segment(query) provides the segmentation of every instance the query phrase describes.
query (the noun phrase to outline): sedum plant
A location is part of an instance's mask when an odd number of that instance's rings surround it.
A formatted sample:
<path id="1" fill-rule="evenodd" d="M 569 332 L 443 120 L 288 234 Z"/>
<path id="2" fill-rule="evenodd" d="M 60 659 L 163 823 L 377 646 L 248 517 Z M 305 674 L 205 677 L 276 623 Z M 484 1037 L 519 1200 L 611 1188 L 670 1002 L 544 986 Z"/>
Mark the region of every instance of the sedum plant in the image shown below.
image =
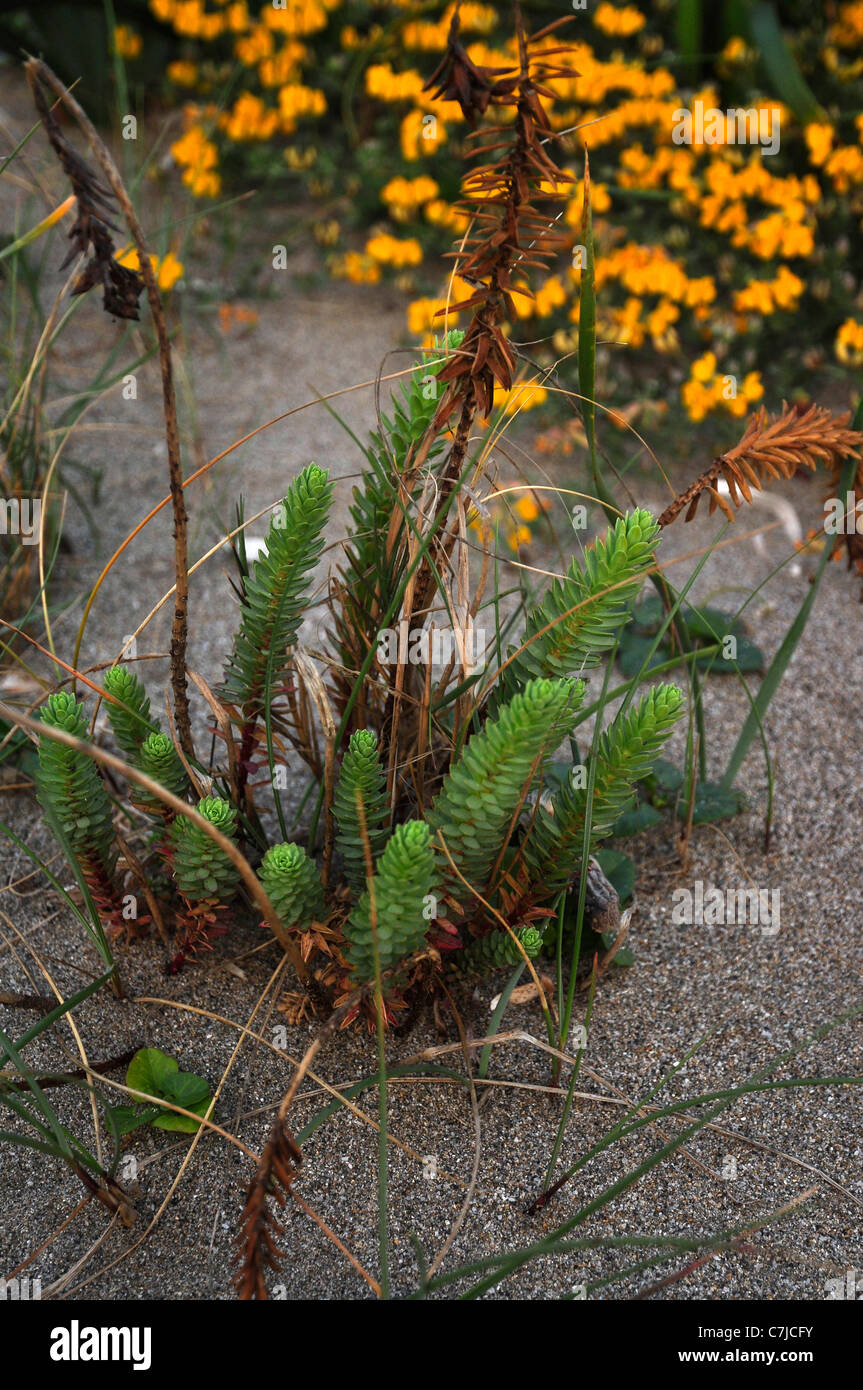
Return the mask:
<path id="1" fill-rule="evenodd" d="M 380 970 L 386 970 L 422 948 L 428 929 L 436 872 L 434 853 L 431 846 L 429 825 L 420 821 L 411 821 L 397 827 L 388 842 L 372 881 L 351 913 L 346 931 L 348 941 L 347 960 L 357 982 L 368 982 L 375 978 L 375 940 Z"/>
<path id="2" fill-rule="evenodd" d="M 365 886 L 367 877 L 366 842 L 373 865 L 378 858 L 388 838 L 388 816 L 384 773 L 380 763 L 377 737 L 369 730 L 357 730 L 351 737 L 335 786 L 334 811 L 338 829 L 337 844 L 343 856 L 345 876 L 352 890 L 358 894 Z"/>
<path id="3" fill-rule="evenodd" d="M 110 668 L 104 675 L 103 682 L 105 691 L 111 698 L 105 702 L 109 722 L 119 748 L 130 761 L 137 764 L 139 751 L 144 740 L 150 735 L 159 731 L 159 723 L 150 716 L 150 700 L 142 683 L 136 674 L 128 667 L 120 665 Z"/>
<path id="4" fill-rule="evenodd" d="M 664 685 L 651 691 L 634 710 L 617 715 L 600 737 L 597 749 L 590 832 L 591 847 L 610 834 L 615 822 L 631 802 L 635 785 L 650 773 L 663 744 L 681 713 L 683 696 L 676 686 Z M 552 893 L 561 889 L 572 876 L 572 864 L 580 860 L 585 831 L 587 810 L 587 790 L 568 779 L 553 799 L 550 811 L 541 806 L 525 846 L 525 859 L 532 878 L 544 884 Z"/>
<path id="5" fill-rule="evenodd" d="M 332 487 L 326 471 L 310 463 L 292 485 L 270 522 L 264 550 L 244 579 L 240 624 L 225 674 L 222 697 L 239 711 L 240 733 L 239 765 L 241 791 L 245 787 L 260 720 L 284 682 L 290 649 L 295 645 L 307 602 L 311 572 L 323 548 L 322 534 L 332 499 Z"/>
<path id="6" fill-rule="evenodd" d="M 179 798 L 187 798 L 190 792 L 190 781 L 176 747 L 170 737 L 160 732 L 152 732 L 139 747 L 137 764 L 141 771 Z M 158 799 L 139 789 L 137 795 L 138 803 L 169 819 L 173 817 L 173 812 Z"/>
<path id="7" fill-rule="evenodd" d="M 204 830 L 185 816 L 178 816 L 172 827 L 173 871 L 178 890 L 189 903 L 222 903 L 231 897 L 239 879 L 239 872 L 224 852 Z M 230 840 L 235 841 L 237 826 L 237 810 L 227 801 L 218 797 L 207 797 L 200 800 L 197 808 L 200 814 Z"/>
<path id="8" fill-rule="evenodd" d="M 539 783 L 543 756 L 552 754 L 560 738 L 561 721 L 568 717 L 571 726 L 584 688 L 582 681 L 539 679 L 531 681 L 468 742 L 466 749 L 448 775 L 428 814 L 429 824 L 446 846 L 440 855 L 441 871 L 457 893 L 464 892 L 463 882 L 483 888 L 515 828 L 518 813 L 530 788 Z"/>
<path id="9" fill-rule="evenodd" d="M 520 66 L 507 76 L 470 64 L 453 32 L 430 87 L 456 93 L 470 125 L 495 113 L 480 154 L 494 161 L 472 170 L 464 205 L 472 228 L 456 252 L 465 328 L 438 334 L 407 369 L 368 437 L 340 554 L 330 569 L 327 611 L 313 650 L 297 647 L 334 495 L 328 471 L 311 462 L 293 479 L 272 515 L 263 552 L 250 568 L 237 544 L 239 614 L 221 689 L 207 700 L 215 717 L 213 753 L 207 758 L 195 746 L 186 691 L 185 513 L 176 457 L 170 467 L 178 570 L 170 658 L 178 746 L 161 730 L 138 672 L 120 664 L 105 675 L 113 739 L 129 763 L 182 801 L 201 787 L 200 816 L 244 852 L 244 873 L 190 815 L 171 815 L 156 794 L 129 785 L 130 810 L 152 824 L 147 864 L 169 879 L 179 943 L 175 964 L 249 907 L 250 896 L 269 902 L 268 917 L 293 957 L 308 1006 L 369 1012 L 379 982 L 390 1018 L 411 993 L 441 989 L 448 970 L 469 977 L 535 956 L 553 937 L 562 901 L 650 768 L 683 709 L 678 688 L 664 685 L 634 702 L 642 672 L 632 678 L 624 708 L 594 740 L 591 797 L 560 775 L 560 749 L 569 747 L 575 760 L 590 670 L 611 657 L 643 580 L 654 568 L 660 527 L 638 506 L 618 518 L 522 613 L 503 619 L 489 508 L 495 485 L 489 463 L 503 427 L 498 401 L 512 389 L 521 366 L 512 334 L 514 285 L 555 249 L 546 204 L 572 180 L 553 159 L 553 133 L 541 101 L 547 58 L 542 34 L 530 40 L 518 19 Z M 66 850 L 89 873 L 113 870 L 110 806 L 100 779 L 86 758 L 47 748 L 42 790 Z M 307 852 L 290 840 L 277 773 L 292 752 L 309 777 L 298 793 L 307 808 Z M 54 697 L 45 714 L 85 729 L 79 709 Z M 271 778 L 256 786 L 252 775 L 267 761 Z M 473 649 L 489 613 L 495 630 Z M 83 188 L 88 166 L 75 164 L 77 186 Z M 602 698 L 589 711 L 603 724 Z"/>
<path id="10" fill-rule="evenodd" d="M 644 578 L 653 563 L 659 528 L 650 512 L 638 509 L 618 519 L 607 535 L 587 551 L 583 564 L 575 558 L 563 580 L 552 583 L 543 601 L 529 614 L 520 648 L 510 648 L 510 661 L 503 671 L 495 697 L 504 698 L 532 676 L 562 676 L 593 666 L 613 648 Z"/>
<path id="11" fill-rule="evenodd" d="M 92 759 L 84 753 L 43 735 L 38 748 L 37 795 L 51 829 L 88 888 L 105 925 L 116 931 L 122 927 L 122 901 L 115 879 L 117 851 L 114 839 L 111 803 L 104 783 Z M 49 696 L 40 713 L 43 724 L 65 732 L 85 742 L 89 740 L 89 729 L 84 707 L 69 692 L 59 691 Z"/>
<path id="12" fill-rule="evenodd" d="M 324 894 L 320 876 L 314 862 L 301 847 L 293 843 L 283 843 L 274 846 L 265 853 L 259 872 L 261 882 L 284 927 L 307 930 L 311 922 L 322 915 L 324 907 Z"/>
<path id="13" fill-rule="evenodd" d="M 518 964 L 526 956 L 532 960 L 539 956 L 544 944 L 544 933 L 531 925 L 514 934 L 515 939 L 505 932 L 499 931 L 474 940 L 464 950 L 457 953 L 453 963 L 455 969 L 465 977 L 482 977 L 492 970 Z"/>

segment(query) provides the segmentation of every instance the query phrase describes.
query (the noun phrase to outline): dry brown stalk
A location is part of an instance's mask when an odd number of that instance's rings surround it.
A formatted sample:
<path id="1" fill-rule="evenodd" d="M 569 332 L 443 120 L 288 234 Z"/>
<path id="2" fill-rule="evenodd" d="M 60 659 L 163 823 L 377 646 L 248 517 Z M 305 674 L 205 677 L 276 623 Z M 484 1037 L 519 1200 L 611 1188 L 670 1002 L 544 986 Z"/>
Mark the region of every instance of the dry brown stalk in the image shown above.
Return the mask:
<path id="1" fill-rule="evenodd" d="M 179 432 L 169 335 L 161 298 L 146 239 L 122 179 L 113 159 L 80 104 L 43 60 L 31 58 L 25 63 L 26 77 L 52 147 L 76 194 L 78 213 L 71 232 L 74 250 L 84 252 L 89 244 L 94 253 L 72 290 L 79 294 L 99 283 L 103 285 L 105 310 L 123 318 L 137 318 L 137 300 L 143 278 L 157 338 L 161 371 L 170 487 L 174 524 L 176 586 L 171 645 L 171 677 L 180 745 L 190 761 L 194 756 L 185 669 L 188 617 L 187 511 L 185 506 Z M 49 87 L 77 121 L 109 186 L 110 194 L 63 135 L 43 96 L 42 85 Z M 113 245 L 104 214 L 113 194 L 137 248 L 141 277 L 121 266 L 113 259 Z"/>
<path id="2" fill-rule="evenodd" d="M 666 527 L 685 509 L 687 523 L 695 516 L 701 496 L 708 493 L 710 515 L 719 507 L 731 522 L 735 511 L 718 487 L 720 480 L 726 483 L 730 500 L 737 507 L 752 500 L 752 489 L 760 490 L 772 479 L 791 478 L 803 466 L 813 471 L 821 461 L 834 471 L 837 482 L 841 460 L 860 456 L 863 434 L 848 427 L 850 412 L 836 417 L 827 409 L 811 404 L 807 407 L 783 404 L 782 412 L 771 420 L 764 407 L 752 415 L 738 444 L 714 460 L 710 467 L 668 506 L 659 518 L 659 526 Z M 859 468 L 858 483 L 863 484 Z"/>
<path id="3" fill-rule="evenodd" d="M 248 1191 L 240 1230 L 238 1263 L 235 1284 L 240 1300 L 269 1300 L 265 1277 L 266 1270 L 278 1270 L 282 1253 L 276 1242 L 284 1230 L 273 1214 L 268 1200 L 271 1196 L 280 1207 L 284 1207 L 293 1182 L 302 1163 L 302 1155 L 279 1113 L 273 1125 L 254 1177 Z"/>

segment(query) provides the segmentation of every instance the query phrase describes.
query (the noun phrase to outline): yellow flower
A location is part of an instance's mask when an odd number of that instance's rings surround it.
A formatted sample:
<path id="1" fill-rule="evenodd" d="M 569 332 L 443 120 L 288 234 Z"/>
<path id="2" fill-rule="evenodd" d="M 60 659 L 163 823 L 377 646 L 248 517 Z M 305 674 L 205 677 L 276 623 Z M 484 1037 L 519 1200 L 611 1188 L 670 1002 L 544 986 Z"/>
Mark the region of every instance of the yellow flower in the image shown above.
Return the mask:
<path id="1" fill-rule="evenodd" d="M 834 135 L 833 127 L 829 124 L 814 122 L 805 127 L 804 134 L 811 163 L 817 166 L 823 165 L 831 151 Z"/>
<path id="2" fill-rule="evenodd" d="M 743 398 L 746 404 L 751 404 L 759 400 L 763 397 L 764 391 L 760 373 L 756 371 L 748 373 L 744 379 L 743 386 Z"/>
<path id="3" fill-rule="evenodd" d="M 702 384 L 695 380 L 690 379 L 681 386 L 681 395 L 683 403 L 691 420 L 696 423 L 704 419 L 712 405 L 712 394 L 705 390 Z"/>
<path id="4" fill-rule="evenodd" d="M 734 298 L 734 310 L 740 313 L 754 313 L 764 316 L 770 316 L 774 310 L 774 301 L 769 282 L 753 280 L 744 289 L 737 292 Z"/>
<path id="5" fill-rule="evenodd" d="M 261 24 L 251 30 L 249 34 L 237 39 L 234 46 L 234 51 L 238 60 L 246 66 L 252 67 L 268 57 L 274 52 L 275 42 L 272 32 Z"/>
<path id="6" fill-rule="evenodd" d="M 653 311 L 647 317 L 647 331 L 655 342 L 664 340 L 670 326 L 679 319 L 679 308 L 668 299 L 662 299 Z"/>
<path id="7" fill-rule="evenodd" d="M 513 551 L 517 551 L 520 546 L 529 544 L 532 539 L 532 534 L 529 527 L 525 525 L 519 525 L 510 531 L 507 536 L 507 542 L 509 546 Z"/>
<path id="8" fill-rule="evenodd" d="M 150 261 L 156 274 L 157 282 L 159 289 L 165 292 L 169 292 L 184 274 L 184 268 L 182 264 L 173 252 L 169 251 L 161 260 L 154 254 L 150 254 Z M 137 248 L 133 246 L 128 246 L 117 253 L 115 258 L 119 264 L 140 272 L 141 264 Z"/>
<path id="9" fill-rule="evenodd" d="M 433 224 L 444 228 L 460 235 L 465 231 L 469 223 L 467 215 L 456 210 L 445 200 L 435 198 L 428 202 L 423 209 L 426 220 Z"/>
<path id="10" fill-rule="evenodd" d="M 258 75 L 263 87 L 274 87 L 289 84 L 297 78 L 301 65 L 307 54 L 307 47 L 299 42 L 289 41 L 283 48 L 269 56 L 263 58 L 258 65 Z"/>
<path id="11" fill-rule="evenodd" d="M 142 37 L 127 25 L 117 25 L 114 30 L 114 44 L 115 50 L 122 58 L 132 60 L 140 55 L 142 48 Z"/>
<path id="12" fill-rule="evenodd" d="M 711 380 L 716 373 L 717 360 L 714 352 L 708 352 L 702 357 L 693 362 L 691 369 L 691 376 L 696 382 L 705 383 Z"/>
<path id="13" fill-rule="evenodd" d="M 559 276 L 551 276 L 536 290 L 534 304 L 536 315 L 541 318 L 549 317 L 555 309 L 564 306 L 567 300 L 567 295 L 562 281 Z"/>
<path id="14" fill-rule="evenodd" d="M 387 264 L 397 268 L 421 264 L 423 258 L 420 243 L 414 238 L 400 240 L 383 233 L 368 239 L 365 249 L 367 254 L 379 264 Z"/>
<path id="15" fill-rule="evenodd" d="M 542 386 L 531 383 L 517 383 L 508 392 L 496 386 L 494 392 L 493 404 L 495 408 L 503 407 L 505 416 L 511 416 L 518 412 L 532 409 L 542 404 L 547 398 L 547 390 Z"/>
<path id="16" fill-rule="evenodd" d="M 192 125 L 181 138 L 173 143 L 170 148 L 171 154 L 178 164 L 195 169 L 211 169 L 218 163 L 218 155 L 215 147 L 207 138 L 200 126 Z"/>
<path id="17" fill-rule="evenodd" d="M 191 62 L 178 60 L 169 64 L 166 70 L 167 75 L 170 81 L 179 86 L 193 87 L 197 80 L 197 66 Z"/>
<path id="18" fill-rule="evenodd" d="M 211 171 L 196 172 L 188 169 L 183 176 L 183 182 L 190 187 L 193 196 L 201 198 L 216 198 L 221 191 L 221 178 L 218 173 Z"/>
<path id="19" fill-rule="evenodd" d="M 439 312 L 446 309 L 446 301 L 427 297 L 410 302 L 407 309 L 407 323 L 410 334 L 417 338 L 430 331 L 441 333 L 446 329 L 452 329 L 458 322 L 458 313 L 452 310 L 446 315 L 437 316 Z"/>
<path id="20" fill-rule="evenodd" d="M 527 495 L 519 500 L 516 504 L 515 510 L 524 521 L 529 522 L 534 521 L 539 515 L 540 509 L 532 495 Z"/>
<path id="21" fill-rule="evenodd" d="M 412 163 L 421 157 L 434 153 L 446 139 L 446 130 L 444 124 L 436 114 L 415 109 L 403 118 L 400 129 L 400 141 L 403 158 Z"/>
<path id="22" fill-rule="evenodd" d="M 749 55 L 749 51 L 744 40 L 739 36 L 734 36 L 727 43 L 720 56 L 728 63 L 737 63 L 745 61 Z"/>
<path id="23" fill-rule="evenodd" d="M 640 31 L 646 23 L 646 18 L 636 7 L 629 5 L 618 8 L 604 0 L 593 14 L 593 24 L 608 36 L 627 37 Z"/>
<path id="24" fill-rule="evenodd" d="M 830 36 L 834 43 L 845 48 L 851 48 L 858 47 L 863 41 L 863 3 L 858 0 L 854 3 L 840 4 L 838 20 L 829 30 Z"/>
<path id="25" fill-rule="evenodd" d="M 335 218 L 325 221 L 316 221 L 313 226 L 313 235 L 317 244 L 324 246 L 333 246 L 338 242 L 340 234 L 340 224 Z"/>
<path id="26" fill-rule="evenodd" d="M 421 73 L 412 70 L 396 74 L 389 64 L 373 64 L 366 69 L 366 90 L 368 95 L 389 101 L 404 101 L 411 100 L 417 102 L 421 100 L 425 81 Z"/>
<path id="27" fill-rule="evenodd" d="M 184 274 L 184 266 L 170 250 L 161 261 L 156 263 L 158 285 L 160 289 L 169 292 Z"/>
<path id="28" fill-rule="evenodd" d="M 847 318 L 838 330 L 834 346 L 835 353 L 838 360 L 846 365 L 859 366 L 863 363 L 863 325 L 852 318 Z"/>
<path id="29" fill-rule="evenodd" d="M 298 84 L 289 84 L 279 89 L 279 108 L 282 122 L 281 127 L 284 132 L 290 134 L 296 129 L 297 121 L 302 117 L 310 115 L 322 115 L 326 109 L 326 102 L 323 92 Z"/>
<path id="30" fill-rule="evenodd" d="M 389 181 L 381 192 L 381 197 L 395 220 L 402 221 L 409 221 L 424 204 L 436 198 L 439 192 L 439 186 L 434 180 L 426 176 L 420 176 L 411 180 L 401 177 L 397 177 Z"/>
<path id="31" fill-rule="evenodd" d="M 771 288 L 777 308 L 792 310 L 797 307 L 797 303 L 805 288 L 804 282 L 784 265 L 781 265 Z"/>
<path id="32" fill-rule="evenodd" d="M 328 20 L 326 6 L 318 0 L 282 0 L 280 7 L 276 9 L 272 4 L 264 7 L 261 13 L 263 22 L 273 30 L 296 36 L 311 34 L 326 27 Z"/>
<path id="33" fill-rule="evenodd" d="M 192 192 L 195 197 L 217 197 L 221 189 L 221 180 L 217 171 L 218 151 L 199 125 L 193 123 L 181 138 L 171 145 L 170 151 L 177 164 L 183 168 L 182 181 Z"/>
<path id="34" fill-rule="evenodd" d="M 279 128 L 279 113 L 265 105 L 261 98 L 249 92 L 239 94 L 231 111 L 223 113 L 219 123 L 231 140 L 237 142 L 253 140 L 268 140 Z"/>
<path id="35" fill-rule="evenodd" d="M 240 33 L 249 27 L 250 22 L 246 0 L 234 0 L 226 10 L 225 17 L 227 27 L 230 31 Z"/>
<path id="36" fill-rule="evenodd" d="M 295 171 L 303 171 L 313 168 L 317 160 L 317 149 L 310 147 L 304 151 L 296 146 L 287 146 L 284 151 L 284 158 L 289 167 Z"/>
<path id="37" fill-rule="evenodd" d="M 356 284 L 379 282 L 381 276 L 380 267 L 368 256 L 355 251 L 348 251 L 342 256 L 333 258 L 329 263 L 330 273 L 336 278 L 344 278 Z"/>
<path id="38" fill-rule="evenodd" d="M 825 171 L 831 179 L 837 192 L 844 194 L 848 192 L 853 185 L 863 183 L 863 152 L 855 146 L 839 148 L 829 156 L 825 165 Z"/>

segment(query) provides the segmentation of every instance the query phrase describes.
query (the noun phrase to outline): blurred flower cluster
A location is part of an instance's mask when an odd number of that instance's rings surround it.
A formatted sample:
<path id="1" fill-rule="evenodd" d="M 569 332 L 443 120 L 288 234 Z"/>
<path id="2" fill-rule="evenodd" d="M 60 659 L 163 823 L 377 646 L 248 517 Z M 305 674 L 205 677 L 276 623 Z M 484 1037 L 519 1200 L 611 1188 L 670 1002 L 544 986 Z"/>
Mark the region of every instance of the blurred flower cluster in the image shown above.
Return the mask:
<path id="1" fill-rule="evenodd" d="M 584 151 L 589 151 L 597 255 L 598 339 L 605 344 L 603 398 L 618 402 L 676 392 L 689 419 L 741 415 L 764 394 L 766 375 L 782 370 L 781 391 L 804 390 L 814 371 L 863 361 L 863 292 L 860 255 L 863 190 L 863 3 L 777 6 L 805 100 L 779 100 L 752 41 L 734 33 L 721 50 L 684 63 L 676 52 L 675 7 L 665 0 L 637 6 L 603 1 L 573 13 L 570 23 L 545 39 L 549 49 L 571 43 L 574 77 L 552 81 L 551 121 L 562 136 L 572 183 L 567 201 L 549 209 L 569 241 L 566 253 L 545 279 L 520 296 L 515 335 L 561 361 L 577 347 Z M 322 212 L 316 235 L 332 275 L 371 285 L 387 276 L 409 296 L 407 327 L 428 345 L 445 322 L 438 312 L 470 295 L 470 286 L 448 285 L 441 256 L 462 238 L 468 223 L 455 204 L 463 191 L 465 122 L 457 102 L 432 98 L 424 84 L 444 48 L 455 6 L 426 0 L 268 0 L 148 0 L 151 13 L 176 39 L 176 58 L 165 71 L 171 97 L 182 106 L 183 130 L 170 148 L 184 182 L 199 198 L 214 198 L 242 172 L 294 181 Z M 474 64 L 506 69 L 516 62 L 507 7 L 464 0 L 459 9 L 461 40 Z M 690 143 L 677 143 L 678 116 L 700 103 L 704 111 L 757 113 L 757 138 L 737 144 L 733 116 L 712 131 L 694 124 Z M 807 325 L 794 361 L 778 350 L 801 315 Z M 134 32 L 124 26 L 116 45 L 130 63 L 143 60 Z M 561 15 L 560 5 L 538 3 L 529 20 L 536 26 Z"/>

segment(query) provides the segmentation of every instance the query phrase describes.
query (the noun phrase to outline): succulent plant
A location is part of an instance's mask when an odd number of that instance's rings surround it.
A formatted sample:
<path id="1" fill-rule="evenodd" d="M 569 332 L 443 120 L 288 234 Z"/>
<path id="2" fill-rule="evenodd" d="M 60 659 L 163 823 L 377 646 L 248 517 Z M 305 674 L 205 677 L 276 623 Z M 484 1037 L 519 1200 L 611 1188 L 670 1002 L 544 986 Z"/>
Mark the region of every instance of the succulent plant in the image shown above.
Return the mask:
<path id="1" fill-rule="evenodd" d="M 150 700 L 142 683 L 130 666 L 119 665 L 106 671 L 103 680 L 104 690 L 115 698 L 104 701 L 109 722 L 118 745 L 127 760 L 137 765 L 140 746 L 150 734 L 159 731 L 159 722 L 151 717 Z"/>
<path id="2" fill-rule="evenodd" d="M 179 798 L 183 799 L 188 795 L 190 788 L 189 778 L 175 745 L 169 736 L 159 731 L 149 735 L 140 746 L 137 763 L 141 771 Z M 151 796 L 142 789 L 136 787 L 136 796 L 139 803 L 157 813 L 173 816 L 174 812 L 155 796 Z"/>
<path id="3" fill-rule="evenodd" d="M 394 831 L 379 862 L 370 891 L 366 890 L 351 913 L 345 928 L 348 943 L 347 959 L 357 982 L 365 983 L 375 976 L 373 920 L 375 925 L 380 969 L 384 971 L 421 948 L 434 912 L 433 893 L 436 877 L 435 861 L 428 824 L 421 821 L 411 821 L 398 826 Z"/>
<path id="4" fill-rule="evenodd" d="M 460 951 L 453 953 L 453 968 L 464 976 L 483 976 L 490 970 L 520 963 L 524 958 L 509 934 L 502 930 L 496 930 L 484 936 L 473 940 Z M 539 955 L 543 945 L 543 932 L 531 925 L 515 933 L 528 958 L 533 959 Z"/>
<path id="5" fill-rule="evenodd" d="M 65 848 L 72 852 L 83 866 L 92 867 L 99 866 L 110 874 L 117 858 L 113 840 L 111 804 L 106 788 L 93 760 L 85 754 L 46 736 L 39 739 L 38 799 Z M 89 739 L 88 723 L 83 706 L 69 692 L 61 691 L 49 696 L 40 713 L 43 722 L 85 741 Z"/>
<path id="6" fill-rule="evenodd" d="M 222 850 L 204 830 L 185 816 L 177 816 L 171 828 L 170 836 L 173 853 L 173 873 L 179 892 L 190 902 L 210 901 L 225 902 L 234 892 L 240 876 L 239 871 Z M 205 797 L 199 801 L 197 809 L 202 816 L 231 841 L 235 841 L 237 826 L 237 810 L 227 801 L 218 797 Z"/>
<path id="7" fill-rule="evenodd" d="M 373 865 L 379 857 L 388 837 L 388 812 L 385 780 L 379 757 L 377 738 L 370 730 L 358 730 L 352 735 L 341 768 L 334 795 L 334 813 L 338 828 L 337 845 L 344 858 L 345 875 L 353 891 L 358 894 L 365 888 L 367 872 L 365 847 L 357 804 L 357 796 L 361 798 L 364 820 Z"/>
<path id="8" fill-rule="evenodd" d="M 306 930 L 311 922 L 322 915 L 324 904 L 323 887 L 315 864 L 301 847 L 293 843 L 281 843 L 270 848 L 264 856 L 257 875 L 284 927 Z"/>

